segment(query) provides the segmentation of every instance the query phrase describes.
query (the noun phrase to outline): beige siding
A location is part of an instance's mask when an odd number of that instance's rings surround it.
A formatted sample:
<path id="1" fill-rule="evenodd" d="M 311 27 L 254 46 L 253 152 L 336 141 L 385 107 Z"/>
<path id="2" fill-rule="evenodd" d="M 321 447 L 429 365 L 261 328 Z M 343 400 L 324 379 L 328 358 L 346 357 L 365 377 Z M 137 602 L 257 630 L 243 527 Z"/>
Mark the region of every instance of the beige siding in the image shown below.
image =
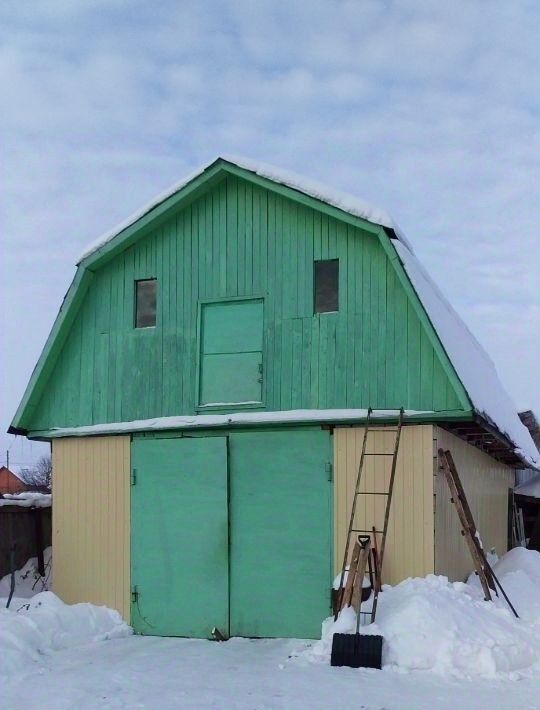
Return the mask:
<path id="1" fill-rule="evenodd" d="M 508 489 L 514 483 L 514 470 L 498 462 L 490 456 L 439 427 L 434 427 L 435 445 L 434 454 L 440 447 L 451 452 L 461 480 L 478 530 L 486 550 L 494 548 L 499 555 L 507 551 Z M 473 567 L 469 551 L 463 538 L 456 510 L 450 500 L 449 490 L 443 472 L 438 470 L 436 457 L 435 496 L 435 569 L 438 574 L 444 574 L 454 581 L 464 580 Z"/>
<path id="2" fill-rule="evenodd" d="M 53 518 L 53 591 L 67 603 L 88 602 L 116 609 L 129 621 L 129 582 L 130 440 L 129 436 L 95 437 L 55 439 L 53 443 L 53 485 L 54 495 Z"/>
<path id="3" fill-rule="evenodd" d="M 433 427 L 429 425 L 412 425 L 403 427 L 398 459 L 383 572 L 383 582 L 394 584 L 410 576 L 423 576 L 434 571 L 433 467 Z M 364 431 L 363 427 L 339 427 L 334 430 L 334 460 L 335 476 L 334 499 L 334 564 L 336 573 L 341 567 L 347 529 L 353 497 Z M 366 458 L 361 490 L 368 491 L 387 491 L 392 458 L 379 456 Z M 369 530 L 374 525 L 381 530 L 384 518 L 385 496 L 359 496 L 355 527 Z M 368 435 L 367 452 L 392 452 L 396 434 L 378 430 Z"/>

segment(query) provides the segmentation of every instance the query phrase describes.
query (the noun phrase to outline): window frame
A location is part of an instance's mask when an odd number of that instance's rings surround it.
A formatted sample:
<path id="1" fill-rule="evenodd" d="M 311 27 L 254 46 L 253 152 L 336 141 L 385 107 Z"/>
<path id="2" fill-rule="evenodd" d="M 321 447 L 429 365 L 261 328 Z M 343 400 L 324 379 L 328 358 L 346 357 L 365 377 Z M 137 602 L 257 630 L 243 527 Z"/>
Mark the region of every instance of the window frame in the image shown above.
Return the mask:
<path id="1" fill-rule="evenodd" d="M 320 259 L 314 259 L 313 264 L 313 315 L 331 314 L 339 313 L 339 307 L 340 303 L 339 292 L 340 281 L 339 274 L 339 257 L 334 258 Z M 317 310 L 317 264 L 321 263 L 337 263 L 336 298 L 336 308 L 331 310 Z"/>
<path id="2" fill-rule="evenodd" d="M 144 331 L 154 329 L 157 327 L 158 317 L 158 278 L 153 276 L 138 279 L 134 279 L 133 304 L 133 313 L 132 326 L 135 331 Z M 155 282 L 155 317 L 153 325 L 138 325 L 138 285 L 141 283 L 146 283 L 149 282 Z"/>

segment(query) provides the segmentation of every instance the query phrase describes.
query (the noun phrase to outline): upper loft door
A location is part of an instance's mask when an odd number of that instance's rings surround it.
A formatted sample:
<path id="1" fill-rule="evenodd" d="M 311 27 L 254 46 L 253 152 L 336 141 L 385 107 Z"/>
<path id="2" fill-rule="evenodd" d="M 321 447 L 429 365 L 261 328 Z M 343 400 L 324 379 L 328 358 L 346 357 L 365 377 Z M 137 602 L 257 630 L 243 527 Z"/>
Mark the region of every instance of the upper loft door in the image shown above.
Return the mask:
<path id="1" fill-rule="evenodd" d="M 200 337 L 199 406 L 253 405 L 262 404 L 263 364 L 263 300 L 238 300 L 201 304 Z"/>

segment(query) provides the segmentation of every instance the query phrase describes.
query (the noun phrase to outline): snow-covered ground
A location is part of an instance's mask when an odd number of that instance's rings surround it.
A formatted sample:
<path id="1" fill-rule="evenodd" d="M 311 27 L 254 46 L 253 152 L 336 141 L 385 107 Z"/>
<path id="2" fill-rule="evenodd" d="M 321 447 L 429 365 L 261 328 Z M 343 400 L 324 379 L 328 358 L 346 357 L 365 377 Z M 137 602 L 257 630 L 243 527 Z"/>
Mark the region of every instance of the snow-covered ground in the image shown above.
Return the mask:
<path id="1" fill-rule="evenodd" d="M 43 591 L 48 591 L 50 578 L 52 569 L 52 547 L 48 547 L 44 551 L 45 576 L 41 577 L 38 570 L 38 561 L 35 557 L 28 560 L 24 566 L 19 570 L 15 572 L 15 596 L 11 603 L 11 608 L 16 609 L 26 600 Z M 11 580 L 9 574 L 0 579 L 0 608 L 5 607 L 5 603 L 2 603 L 2 598 L 7 598 L 10 592 Z"/>
<path id="2" fill-rule="evenodd" d="M 495 569 L 522 618 L 516 620 L 501 601 L 485 603 L 476 581 L 452 584 L 442 577 L 407 580 L 381 594 L 377 623 L 385 638 L 384 667 L 382 671 L 330 667 L 329 660 L 333 623 L 326 621 L 322 641 L 233 639 L 225 643 L 194 640 L 132 636 L 116 612 L 87 604 L 65 605 L 50 592 L 40 593 L 17 610 L 0 610 L 0 707 L 4 710 L 60 710 L 106 708 L 229 708 L 248 709 L 365 708 L 491 710 L 495 708 L 529 710 L 540 708 L 540 554 L 517 548 L 501 558 Z M 346 612 L 337 624 L 347 631 L 354 620 Z"/>

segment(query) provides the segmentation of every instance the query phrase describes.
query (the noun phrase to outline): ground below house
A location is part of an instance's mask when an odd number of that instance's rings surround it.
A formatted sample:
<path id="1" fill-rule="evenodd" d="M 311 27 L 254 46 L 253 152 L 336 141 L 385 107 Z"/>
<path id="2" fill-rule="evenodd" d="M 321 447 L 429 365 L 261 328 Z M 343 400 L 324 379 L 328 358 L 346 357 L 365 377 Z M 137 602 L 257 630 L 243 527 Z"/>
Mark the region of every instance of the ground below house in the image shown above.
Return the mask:
<path id="1" fill-rule="evenodd" d="M 238 639 L 221 644 L 208 641 L 134 637 L 58 652 L 52 657 L 45 658 L 37 676 L 28 674 L 8 679 L 1 691 L 3 710 L 94 710 L 98 708 L 143 708 L 165 710 L 212 708 L 228 708 L 232 710 L 278 709 L 297 710 L 338 708 L 440 710 L 452 709 L 483 710 L 490 708 L 530 710 L 538 709 L 540 701 L 540 678 L 514 681 L 443 679 L 430 673 L 401 674 L 393 671 L 374 671 L 331 668 L 288 657 L 302 651 L 304 643 L 287 640 L 253 641 Z"/>
<path id="2" fill-rule="evenodd" d="M 42 592 L 30 598 L 16 597 L 10 610 L 0 608 L 0 707 L 4 710 L 62 710 L 100 708 L 154 709 L 229 708 L 244 710 L 362 708 L 366 710 L 438 709 L 487 710 L 492 708 L 529 710 L 540 709 L 540 553 L 515 548 L 496 563 L 497 572 L 522 617 L 516 620 L 502 601 L 484 602 L 477 580 L 472 576 L 468 583 L 449 583 L 446 578 L 431 575 L 424 579 L 410 579 L 382 591 L 377 623 L 385 638 L 384 667 L 382 671 L 330 667 L 329 660 L 332 632 L 350 629 L 354 620 L 347 609 L 337 622 L 325 620 L 321 641 L 233 639 L 225 643 L 197 640 L 134 636 L 117 612 L 88 604 L 67 605 L 50 592 Z M 17 578 L 20 591 L 29 588 L 33 560 Z"/>

